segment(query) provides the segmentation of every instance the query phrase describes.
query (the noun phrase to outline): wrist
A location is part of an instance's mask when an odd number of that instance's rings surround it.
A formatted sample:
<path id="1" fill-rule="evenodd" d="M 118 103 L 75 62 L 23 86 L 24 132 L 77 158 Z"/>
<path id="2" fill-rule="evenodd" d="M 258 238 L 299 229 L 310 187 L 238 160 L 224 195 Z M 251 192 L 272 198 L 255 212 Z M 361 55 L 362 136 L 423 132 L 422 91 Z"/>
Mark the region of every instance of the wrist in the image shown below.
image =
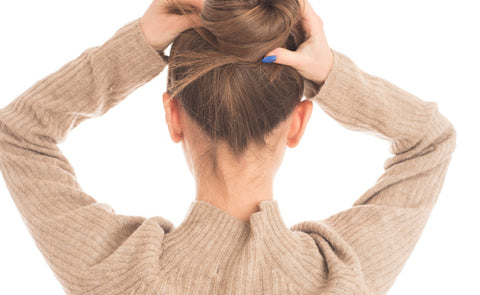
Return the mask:
<path id="1" fill-rule="evenodd" d="M 156 44 L 153 40 L 152 35 L 153 37 L 153 32 L 150 28 L 152 27 L 149 24 L 147 18 L 146 20 L 144 15 L 139 20 L 139 25 L 143 36 L 146 42 L 155 50 L 159 52 L 163 52 L 167 46 L 165 46 L 162 44 Z"/>
<path id="2" fill-rule="evenodd" d="M 326 63 L 327 65 L 325 68 L 327 69 L 323 75 L 320 79 L 312 80 L 312 81 L 321 86 L 322 85 L 323 85 L 329 74 L 332 70 L 334 63 L 334 54 L 332 49 L 330 48 L 328 49 L 329 53 L 327 56 L 329 56 Z"/>

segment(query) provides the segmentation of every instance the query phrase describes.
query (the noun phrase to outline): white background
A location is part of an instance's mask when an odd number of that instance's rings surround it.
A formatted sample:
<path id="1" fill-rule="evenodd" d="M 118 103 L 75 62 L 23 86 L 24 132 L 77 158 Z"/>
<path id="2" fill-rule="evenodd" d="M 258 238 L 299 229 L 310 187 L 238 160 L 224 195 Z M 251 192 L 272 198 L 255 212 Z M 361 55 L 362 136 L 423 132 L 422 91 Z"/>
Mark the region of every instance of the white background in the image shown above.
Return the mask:
<path id="1" fill-rule="evenodd" d="M 423 1 L 347 0 L 325 1 L 311 0 L 316 12 L 323 18 L 329 46 L 347 55 L 365 71 L 383 78 L 427 101 L 437 101 L 440 110 L 453 124 L 457 131 L 457 146 L 441 193 L 420 241 L 388 294 L 480 294 L 478 283 L 480 210 L 479 133 L 480 61 L 478 1 Z M 174 144 L 167 134 L 161 95 L 165 91 L 166 73 L 165 69 L 159 76 L 133 93 L 123 102 L 101 117 L 85 121 L 72 132 L 60 147 L 75 169 L 78 179 L 84 190 L 98 201 L 108 203 L 120 214 L 151 216 L 160 215 L 170 220 L 177 226 L 183 219 L 194 196 L 194 182 L 188 171 L 180 144 Z M 141 16 L 150 4 L 149 0 L 130 1 L 94 0 L 73 1 L 47 0 L 39 1 L 0 1 L 0 78 L 1 84 L 0 107 L 4 107 L 34 83 L 80 55 L 85 49 L 102 44 L 126 23 Z M 351 206 L 355 200 L 374 184 L 383 171 L 383 163 L 390 156 L 388 142 L 366 134 L 345 129 L 315 105 L 313 114 L 301 144 L 297 148 L 287 150 L 282 168 L 277 175 L 274 193 L 287 226 L 309 219 L 322 219 Z M 1 275 L 0 294 L 64 294 L 63 290 L 36 247 L 13 202 L 2 178 L 0 178 L 0 271 Z"/>

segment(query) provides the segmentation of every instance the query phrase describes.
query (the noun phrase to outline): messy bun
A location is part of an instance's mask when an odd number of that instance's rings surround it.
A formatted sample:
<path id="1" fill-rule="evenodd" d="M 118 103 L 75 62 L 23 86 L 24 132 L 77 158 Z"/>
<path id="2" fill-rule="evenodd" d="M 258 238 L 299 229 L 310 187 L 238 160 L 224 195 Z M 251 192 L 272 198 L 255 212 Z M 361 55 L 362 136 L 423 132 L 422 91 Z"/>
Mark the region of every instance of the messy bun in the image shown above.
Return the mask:
<path id="1" fill-rule="evenodd" d="M 204 26 L 212 33 L 218 46 L 218 50 L 222 53 L 234 55 L 243 61 L 258 62 L 264 55 L 266 50 L 284 46 L 291 35 L 292 38 L 299 37 L 299 32 L 292 32 L 296 23 L 299 21 L 299 3 L 295 0 L 252 0 L 250 1 L 207 1 L 202 14 Z"/>
<path id="2" fill-rule="evenodd" d="M 302 98 L 305 83 L 302 77 L 293 67 L 277 64 L 265 64 L 260 61 L 272 49 L 279 47 L 295 50 L 304 40 L 304 33 L 300 24 L 301 16 L 299 0 L 206 0 L 201 14 L 202 26 L 184 31 L 174 41 L 170 50 L 167 89 L 171 96 L 181 104 L 186 112 L 211 139 L 214 145 L 221 140 L 226 142 L 235 156 L 240 157 L 252 141 L 260 147 L 266 146 L 265 138 L 277 125 L 288 117 Z M 177 3 L 174 9 L 187 10 Z"/>

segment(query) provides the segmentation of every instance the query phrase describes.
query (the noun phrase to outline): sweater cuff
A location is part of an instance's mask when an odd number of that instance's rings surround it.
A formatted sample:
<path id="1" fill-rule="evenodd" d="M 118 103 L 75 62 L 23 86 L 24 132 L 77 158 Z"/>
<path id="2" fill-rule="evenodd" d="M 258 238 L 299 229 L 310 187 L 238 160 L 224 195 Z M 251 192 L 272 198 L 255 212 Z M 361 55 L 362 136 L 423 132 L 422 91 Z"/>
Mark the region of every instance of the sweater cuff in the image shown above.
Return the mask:
<path id="1" fill-rule="evenodd" d="M 117 59 L 117 63 L 122 72 L 120 76 L 125 78 L 126 82 L 130 81 L 134 84 L 140 81 L 135 81 L 131 79 L 135 77 L 144 78 L 141 72 L 149 76 L 154 75 L 158 75 L 168 63 L 168 57 L 164 55 L 163 51 L 156 51 L 146 40 L 140 26 L 140 18 L 137 18 L 122 27 L 106 42 L 101 46 L 106 49 L 103 51 L 113 53 L 113 57 Z"/>

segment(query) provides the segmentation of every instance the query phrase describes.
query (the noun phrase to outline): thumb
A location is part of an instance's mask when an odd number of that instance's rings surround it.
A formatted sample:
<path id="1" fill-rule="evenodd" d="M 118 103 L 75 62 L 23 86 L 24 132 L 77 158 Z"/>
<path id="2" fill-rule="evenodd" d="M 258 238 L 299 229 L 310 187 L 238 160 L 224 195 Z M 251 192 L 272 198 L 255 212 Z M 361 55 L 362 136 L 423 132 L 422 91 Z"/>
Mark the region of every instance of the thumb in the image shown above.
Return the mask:
<path id="1" fill-rule="evenodd" d="M 273 56 L 277 58 L 272 62 L 276 63 L 291 66 L 295 68 L 298 64 L 298 53 L 284 48 L 277 48 L 273 50 L 266 54 L 266 57 Z M 265 58 L 261 61 L 268 63 L 271 63 L 273 58 Z"/>

